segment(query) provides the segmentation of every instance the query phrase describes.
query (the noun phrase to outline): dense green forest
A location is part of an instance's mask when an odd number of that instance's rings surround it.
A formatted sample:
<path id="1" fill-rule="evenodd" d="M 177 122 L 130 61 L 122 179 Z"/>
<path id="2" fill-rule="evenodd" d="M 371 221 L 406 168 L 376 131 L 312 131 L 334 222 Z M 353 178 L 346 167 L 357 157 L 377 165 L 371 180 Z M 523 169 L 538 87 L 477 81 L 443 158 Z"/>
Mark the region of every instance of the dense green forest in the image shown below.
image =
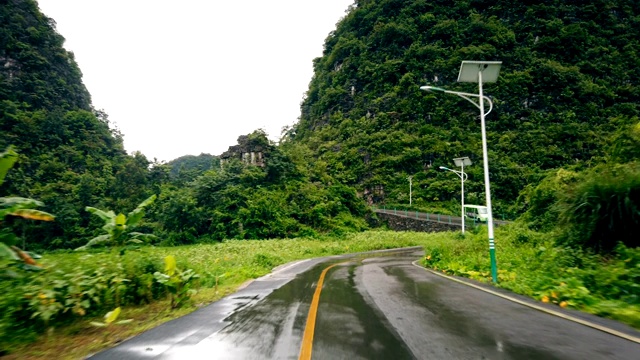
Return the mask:
<path id="1" fill-rule="evenodd" d="M 609 203 L 583 207 L 586 228 L 568 231 L 585 241 L 595 235 L 632 241 L 629 227 L 638 227 L 640 196 L 638 187 L 640 144 L 639 128 L 640 72 L 640 9 L 634 1 L 431 1 L 357 1 L 326 40 L 323 56 L 314 60 L 315 73 L 301 107 L 301 119 L 289 132 L 287 141 L 305 145 L 334 178 L 356 189 L 369 203 L 408 204 L 407 176 L 413 176 L 415 206 L 433 206 L 439 202 L 457 202 L 459 184 L 438 166 L 451 166 L 453 157 L 469 156 L 476 165 L 464 168 L 469 174 L 467 202 L 483 203 L 482 149 L 477 109 L 458 97 L 421 92 L 420 85 L 433 85 L 477 94 L 477 85 L 455 83 L 462 60 L 501 60 L 503 64 L 498 83 L 485 85 L 485 93 L 493 98 L 495 108 L 487 118 L 488 146 L 491 182 L 496 212 L 515 218 L 526 212 L 534 227 L 548 230 L 556 225 L 559 211 L 568 225 L 576 220 L 575 209 L 588 197 L 617 198 Z M 613 185 L 607 189 L 588 187 L 584 183 Z M 624 226 L 626 235 L 611 232 Z M 609 217 L 601 224 L 595 224 L 597 217 Z"/>
<path id="2" fill-rule="evenodd" d="M 186 155 L 165 164 L 151 162 L 141 153 L 127 154 L 123 147 L 123 135 L 109 121 L 107 113 L 93 108 L 72 53 L 63 48 L 64 37 L 56 31 L 55 21 L 42 14 L 34 0 L 2 0 L 0 11 L 0 150 L 12 147 L 19 157 L 0 189 L 2 195 L 28 197 L 44 202 L 40 209 L 57 216 L 54 222 L 38 223 L 16 216 L 6 216 L 1 224 L 20 238 L 21 247 L 38 250 L 79 247 L 101 232 L 102 221 L 85 210 L 87 206 L 127 213 L 152 194 L 160 196 L 148 212 L 141 230 L 158 234 L 155 243 L 170 244 L 238 238 L 270 238 L 360 230 L 366 227 L 363 219 L 366 209 L 354 190 L 328 178 L 319 179 L 268 140 L 261 130 L 240 138 L 250 140 L 250 151 L 259 150 L 262 161 L 258 166 L 243 160 L 242 153 L 231 148 L 223 170 L 218 156 L 203 154 L 196 156 Z"/>
<path id="3" fill-rule="evenodd" d="M 497 83 L 485 85 L 485 92 L 493 98 L 496 107 L 487 118 L 490 170 L 496 213 L 522 219 L 535 229 L 549 231 L 562 227 L 560 239 L 610 250 L 618 239 L 637 246 L 631 232 L 638 228 L 640 132 L 639 108 L 640 92 L 640 10 L 633 1 L 414 1 L 402 0 L 356 1 L 326 40 L 323 55 L 313 61 L 315 72 L 301 106 L 301 118 L 276 145 L 261 129 L 241 137 L 224 155 L 186 155 L 167 163 L 152 162 L 140 153 L 126 154 L 120 132 L 110 123 L 106 111 L 94 109 L 72 53 L 64 49 L 64 37 L 56 31 L 55 22 L 41 13 L 35 0 L 0 0 L 0 151 L 12 146 L 19 157 L 0 189 L 2 196 L 23 196 L 44 202 L 40 209 L 56 216 L 54 222 L 34 222 L 15 216 L 4 217 L 2 226 L 12 231 L 27 249 L 44 250 L 79 247 L 101 232 L 102 222 L 85 210 L 87 206 L 127 213 L 153 194 L 158 198 L 149 208 L 139 230 L 157 235 L 153 243 L 168 245 L 220 240 L 332 235 L 361 230 L 377 224 L 367 205 L 408 205 L 408 176 L 413 176 L 413 207 L 458 211 L 459 183 L 437 167 L 450 166 L 453 158 L 468 155 L 475 164 L 468 168 L 467 203 L 483 203 L 482 153 L 477 109 L 457 97 L 420 92 L 419 86 L 430 84 L 462 91 L 476 92 L 474 85 L 455 83 L 461 60 L 499 60 L 504 63 Z"/>
<path id="4" fill-rule="evenodd" d="M 499 82 L 485 85 L 485 92 L 494 98 L 495 109 L 487 118 L 489 152 L 493 189 L 501 207 L 510 207 L 526 185 L 538 182 L 545 170 L 577 165 L 580 170 L 611 159 L 614 141 L 638 123 L 639 73 L 638 29 L 639 11 L 634 1 L 416 1 L 389 0 L 385 1 L 358 1 L 326 41 L 324 55 L 314 61 L 315 74 L 303 104 L 301 119 L 289 135 L 309 145 L 317 156 L 331 164 L 329 170 L 347 184 L 371 195 L 373 201 L 405 202 L 406 177 L 413 174 L 422 190 L 417 200 L 426 202 L 452 198 L 455 187 L 447 174 L 438 174 L 436 165 L 452 165 L 452 157 L 468 156 L 479 166 L 482 156 L 477 109 L 457 97 L 430 94 L 419 90 L 419 86 L 428 84 L 468 92 L 477 92 L 477 84 L 455 84 L 461 60 L 501 60 L 503 64 Z M 482 191 L 481 166 L 469 167 L 472 202 L 484 198 L 475 194 Z M 633 160 L 635 154 L 626 154 L 615 160 L 621 162 Z M 382 198 L 375 197 L 373 189 L 380 186 L 385 189 Z"/>
<path id="5" fill-rule="evenodd" d="M 144 313 L 168 295 L 172 309 L 189 300 L 191 286 L 216 290 L 202 301 L 215 301 L 222 281 L 230 289 L 293 259 L 420 244 L 426 252 L 421 264 L 451 274 L 489 282 L 485 228 L 475 228 L 465 233 L 428 234 L 363 231 L 381 225 L 370 205 L 459 214 L 459 179 L 438 167 L 454 167 L 451 159 L 468 155 L 473 161 L 465 187 L 466 203 L 484 204 L 481 136 L 477 109 L 458 97 L 421 91 L 419 86 L 432 85 L 458 91 L 477 92 L 476 84 L 456 84 L 461 60 L 499 60 L 503 62 L 499 80 L 484 87 L 496 106 L 487 117 L 488 150 L 494 212 L 515 221 L 496 230 L 500 287 L 537 299 L 616 319 L 639 328 L 640 202 L 640 8 L 634 0 L 561 1 L 477 0 L 356 0 L 326 39 L 322 56 L 313 60 L 314 74 L 303 100 L 299 121 L 275 144 L 262 129 L 241 136 L 224 154 L 186 155 L 162 164 L 139 152 L 126 153 L 121 132 L 110 122 L 106 111 L 94 108 L 72 53 L 64 49 L 64 37 L 57 32 L 55 20 L 42 15 L 35 0 L 0 0 L 0 293 L 0 348 L 3 357 L 19 337 L 28 345 L 38 334 L 114 311 L 114 307 L 135 306 Z M 409 175 L 413 182 L 412 202 L 409 206 Z M 88 249 L 98 244 L 115 246 L 107 249 Z M 77 327 L 72 334 L 92 333 Z M 160 246 L 139 248 L 141 242 Z M 38 251 L 49 257 L 37 261 Z"/>

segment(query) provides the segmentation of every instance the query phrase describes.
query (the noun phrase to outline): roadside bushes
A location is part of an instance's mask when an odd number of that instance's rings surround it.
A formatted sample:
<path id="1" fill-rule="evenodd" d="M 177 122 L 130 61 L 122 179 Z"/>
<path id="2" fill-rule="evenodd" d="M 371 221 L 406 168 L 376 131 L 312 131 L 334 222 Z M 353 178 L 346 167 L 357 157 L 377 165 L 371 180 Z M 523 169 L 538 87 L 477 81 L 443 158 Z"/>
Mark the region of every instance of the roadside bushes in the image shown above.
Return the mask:
<path id="1" fill-rule="evenodd" d="M 608 255 L 599 255 L 590 250 L 584 250 L 578 247 L 557 246 L 551 233 L 537 233 L 521 223 L 515 223 L 510 225 L 498 227 L 495 236 L 498 271 L 498 286 L 534 298 L 543 302 L 554 303 L 562 307 L 570 307 L 601 316 L 613 318 L 640 329 L 640 248 L 631 248 L 619 243 Z M 481 227 L 479 232 L 467 232 L 466 237 L 453 240 L 449 238 L 435 239 L 425 245 L 425 257 L 422 263 L 427 267 L 453 275 L 462 276 L 484 282 L 491 282 L 488 243 L 485 227 Z"/>
<path id="2" fill-rule="evenodd" d="M 545 177 L 536 185 L 527 185 L 519 197 L 516 206 L 524 209 L 525 211 L 521 218 L 534 230 L 545 231 L 549 231 L 556 227 L 558 222 L 559 210 L 557 204 L 559 198 L 566 189 L 572 188 L 579 178 L 579 174 L 573 171 L 562 169 L 554 171 L 549 171 Z"/>
<path id="3" fill-rule="evenodd" d="M 155 280 L 154 274 L 165 270 L 161 258 L 154 258 L 135 251 L 130 251 L 120 257 L 115 250 L 109 253 L 80 254 L 76 253 L 66 254 L 67 259 L 59 264 L 51 262 L 43 262 L 45 270 L 35 273 L 27 274 L 23 277 L 1 282 L 0 289 L 3 294 L 0 304 L 0 335 L 10 333 L 24 337 L 29 337 L 41 332 L 86 316 L 99 316 L 117 307 L 147 303 L 167 296 L 168 292 L 167 287 Z M 4 346 L 1 339 L 0 346 Z M 1 335 L 0 339 L 7 338 Z"/>
<path id="4" fill-rule="evenodd" d="M 560 199 L 559 204 L 561 224 L 565 230 L 560 240 L 565 243 L 591 249 L 603 253 L 611 252 L 615 248 L 617 243 L 621 242 L 629 247 L 640 247 L 640 189 L 640 163 L 630 163 L 609 168 L 597 168 L 587 174 L 581 182 L 574 188 L 568 189 Z"/>
<path id="5" fill-rule="evenodd" d="M 561 169 L 548 174 L 537 186 L 526 188 L 518 201 L 527 209 L 522 218 L 530 227 L 537 230 L 556 232 L 559 245 L 579 248 L 605 254 L 614 250 L 619 241 L 629 247 L 636 247 L 640 246 L 640 204 L 640 162 L 631 162 L 624 164 L 604 164 L 582 172 L 577 172 Z"/>

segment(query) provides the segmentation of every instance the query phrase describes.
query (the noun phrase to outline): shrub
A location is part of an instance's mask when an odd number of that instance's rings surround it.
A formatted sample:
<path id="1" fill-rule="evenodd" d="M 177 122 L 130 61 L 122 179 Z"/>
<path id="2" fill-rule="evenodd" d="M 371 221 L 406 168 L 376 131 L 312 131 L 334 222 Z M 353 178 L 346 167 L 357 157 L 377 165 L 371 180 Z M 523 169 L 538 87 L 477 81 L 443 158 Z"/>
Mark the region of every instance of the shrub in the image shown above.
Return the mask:
<path id="1" fill-rule="evenodd" d="M 557 205 L 558 199 L 567 189 L 573 187 L 579 176 L 576 172 L 560 169 L 556 171 L 549 171 L 546 176 L 536 185 L 528 185 L 521 193 L 517 201 L 516 207 L 522 207 L 525 211 L 522 218 L 533 230 L 550 230 L 557 225 L 558 213 L 558 209 Z"/>
<path id="2" fill-rule="evenodd" d="M 176 261 L 174 256 L 170 255 L 165 257 L 165 265 L 164 274 L 158 271 L 153 274 L 157 282 L 165 286 L 170 296 L 171 308 L 177 308 L 185 304 L 196 291 L 191 288 L 194 280 L 200 277 L 192 269 L 180 270 L 177 266 Z"/>
<path id="3" fill-rule="evenodd" d="M 579 246 L 584 248 L 607 253 L 612 251 L 619 241 L 630 247 L 636 247 L 640 246 L 640 190 L 640 163 L 634 163 L 608 168 L 599 168 L 592 171 L 571 191 L 566 192 L 560 201 L 561 219 L 564 231 L 561 241 L 566 244 Z"/>
<path id="4" fill-rule="evenodd" d="M 51 261 L 43 261 L 43 271 L 27 274 L 20 278 L 3 280 L 0 284 L 0 291 L 3 295 L 0 300 L 0 334 L 11 332 L 14 339 L 33 336 L 49 328 L 70 322 L 82 317 L 100 315 L 119 306 L 136 305 L 149 302 L 167 295 L 167 288 L 155 280 L 154 273 L 162 269 L 160 258 L 154 257 L 143 251 L 130 251 L 122 256 L 115 250 L 108 253 L 83 254 L 79 253 L 65 254 L 66 261 L 57 264 Z M 5 346 L 1 340 L 0 345 Z"/>
<path id="5" fill-rule="evenodd" d="M 597 254 L 592 251 L 564 246 L 557 246 L 552 233 L 538 233 L 519 223 L 506 226 L 502 226 L 496 229 L 496 252 L 498 264 L 498 286 L 546 302 L 573 308 L 622 321 L 636 327 L 640 327 L 640 258 L 640 249 L 627 247 L 619 243 L 613 251 L 606 255 Z M 484 282 L 490 282 L 488 248 L 486 232 L 474 233 L 468 232 L 464 238 L 454 240 L 444 237 L 425 243 L 425 257 L 422 263 L 427 267 L 450 274 L 467 277 Z"/>

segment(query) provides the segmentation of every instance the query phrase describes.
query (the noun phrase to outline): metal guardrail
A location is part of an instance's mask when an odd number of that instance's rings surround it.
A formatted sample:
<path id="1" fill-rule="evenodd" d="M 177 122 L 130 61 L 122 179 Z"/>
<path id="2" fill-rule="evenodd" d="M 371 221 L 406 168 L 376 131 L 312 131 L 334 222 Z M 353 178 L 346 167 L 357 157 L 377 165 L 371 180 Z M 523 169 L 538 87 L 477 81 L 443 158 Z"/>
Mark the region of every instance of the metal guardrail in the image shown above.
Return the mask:
<path id="1" fill-rule="evenodd" d="M 427 213 L 404 209 L 392 208 L 387 209 L 386 207 L 378 208 L 380 207 L 371 206 L 374 212 L 389 214 L 423 221 L 428 221 L 460 226 L 462 225 L 461 217 L 431 213 Z M 467 218 L 465 222 L 465 228 L 475 227 L 479 225 L 486 224 L 486 222 L 481 222 Z M 501 220 L 496 220 L 494 217 L 494 225 L 503 225 L 509 223 L 509 221 Z"/>
<path id="2" fill-rule="evenodd" d="M 445 224 L 461 226 L 461 219 L 450 215 L 446 215 L 429 213 L 417 212 L 419 211 L 400 210 L 396 208 L 390 209 L 373 207 L 374 212 L 383 213 L 403 217 L 424 221 L 436 222 Z"/>

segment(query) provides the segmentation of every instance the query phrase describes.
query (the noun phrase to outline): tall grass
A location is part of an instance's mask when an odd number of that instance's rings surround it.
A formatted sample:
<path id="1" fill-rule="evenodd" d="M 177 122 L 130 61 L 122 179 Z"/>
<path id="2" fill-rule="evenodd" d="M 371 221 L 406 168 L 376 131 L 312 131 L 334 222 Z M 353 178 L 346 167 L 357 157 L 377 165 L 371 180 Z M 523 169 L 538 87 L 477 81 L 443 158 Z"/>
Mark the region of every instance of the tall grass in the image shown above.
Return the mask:
<path id="1" fill-rule="evenodd" d="M 562 238 L 566 243 L 592 249 L 601 252 L 611 252 L 619 241 L 630 247 L 640 247 L 640 190 L 640 163 L 630 163 L 623 166 L 595 170 L 586 175 L 586 178 L 573 189 L 569 189 L 559 201 L 561 220 L 566 232 Z"/>
<path id="2" fill-rule="evenodd" d="M 589 251 L 555 245 L 554 233 L 536 233 L 521 224 L 518 223 L 498 228 L 495 236 L 498 271 L 498 286 L 538 300 L 576 309 L 621 321 L 640 329 L 640 248 L 627 248 L 619 243 L 608 256 L 599 255 Z M 482 227 L 458 240 L 440 238 L 424 243 L 425 255 L 423 262 L 426 266 L 454 275 L 463 276 L 487 283 L 491 282 L 486 228 Z"/>

